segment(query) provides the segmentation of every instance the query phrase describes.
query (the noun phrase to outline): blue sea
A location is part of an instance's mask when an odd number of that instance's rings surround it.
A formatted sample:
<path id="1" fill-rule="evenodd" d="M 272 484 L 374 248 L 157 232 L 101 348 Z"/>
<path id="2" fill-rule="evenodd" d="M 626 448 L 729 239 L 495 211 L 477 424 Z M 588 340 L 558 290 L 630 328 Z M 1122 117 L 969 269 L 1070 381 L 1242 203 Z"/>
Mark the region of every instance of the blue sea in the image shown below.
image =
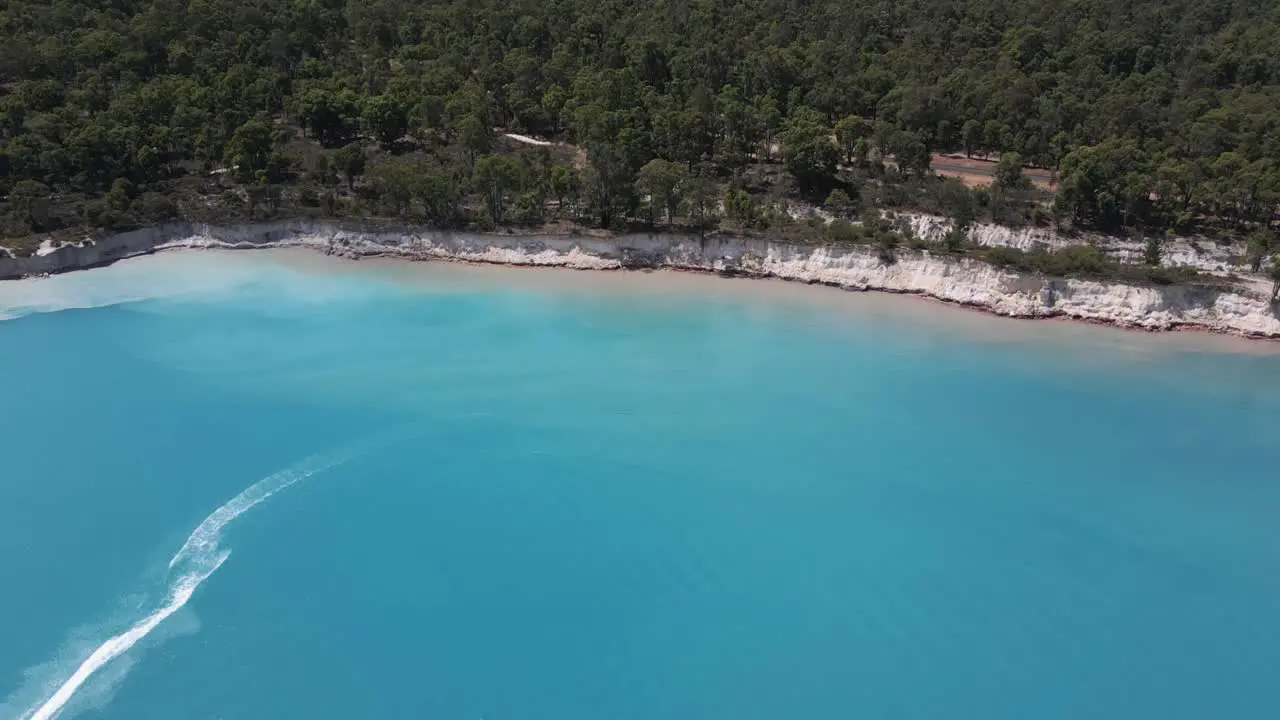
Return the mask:
<path id="1" fill-rule="evenodd" d="M 425 718 L 448 720 L 915 718 L 1156 720 L 1280 718 L 1280 349 L 1199 335 L 1151 336 L 1072 324 L 1002 320 L 915 300 L 740 280 L 326 261 L 288 253 L 172 253 L 42 280 L 0 283 L 0 661 L 0 718 L 208 719 Z"/>

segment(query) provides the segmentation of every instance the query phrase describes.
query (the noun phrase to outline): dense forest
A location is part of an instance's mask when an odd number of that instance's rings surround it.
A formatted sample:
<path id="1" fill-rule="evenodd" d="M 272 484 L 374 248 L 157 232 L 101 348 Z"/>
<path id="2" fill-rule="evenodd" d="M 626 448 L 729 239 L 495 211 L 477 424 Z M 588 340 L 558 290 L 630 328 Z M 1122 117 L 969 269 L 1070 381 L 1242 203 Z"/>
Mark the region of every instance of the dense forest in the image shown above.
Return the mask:
<path id="1" fill-rule="evenodd" d="M 297 214 L 391 217 L 434 226 L 571 223 L 610 228 L 659 224 L 798 232 L 786 203 L 804 200 L 851 221 L 870 208 L 916 208 L 948 214 L 964 224 L 980 218 L 1158 235 L 1191 229 L 1250 239 L 1257 257 L 1272 251 L 1280 194 L 1280 4 L 1269 0 L 575 0 L 8 0 L 0 18 L 0 194 L 6 196 L 0 230 L 9 238 L 63 229 L 122 228 L 174 218 L 264 217 Z M 931 172 L 931 156 L 943 152 L 1001 158 L 991 187 L 973 189 Z M 819 231 L 840 239 L 879 232 L 874 224 L 839 221 Z M 1029 185 L 1023 165 L 1055 171 L 1055 193 Z M 545 146 L 513 141 L 506 132 L 550 140 Z"/>

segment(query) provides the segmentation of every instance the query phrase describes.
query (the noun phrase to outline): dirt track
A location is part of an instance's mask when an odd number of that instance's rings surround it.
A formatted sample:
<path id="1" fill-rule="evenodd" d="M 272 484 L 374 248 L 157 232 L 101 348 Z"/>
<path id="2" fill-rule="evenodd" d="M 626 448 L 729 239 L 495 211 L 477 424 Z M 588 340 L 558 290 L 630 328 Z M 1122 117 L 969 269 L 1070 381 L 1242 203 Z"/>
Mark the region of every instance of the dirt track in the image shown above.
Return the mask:
<path id="1" fill-rule="evenodd" d="M 931 168 L 937 175 L 957 178 L 968 187 L 981 187 L 992 184 L 997 161 L 975 158 L 968 158 L 962 155 L 936 154 L 931 157 Z M 1023 172 L 1036 187 L 1053 192 L 1058 189 L 1049 170 L 1038 168 L 1028 168 Z"/>

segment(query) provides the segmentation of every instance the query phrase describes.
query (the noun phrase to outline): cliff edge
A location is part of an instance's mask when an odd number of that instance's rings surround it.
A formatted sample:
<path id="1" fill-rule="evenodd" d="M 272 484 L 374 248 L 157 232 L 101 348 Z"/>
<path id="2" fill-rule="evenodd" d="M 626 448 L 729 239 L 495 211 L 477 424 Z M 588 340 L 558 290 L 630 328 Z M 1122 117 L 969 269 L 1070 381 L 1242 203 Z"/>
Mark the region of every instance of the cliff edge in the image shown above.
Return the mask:
<path id="1" fill-rule="evenodd" d="M 848 289 L 917 294 L 1013 317 L 1034 318 L 1063 317 L 1151 330 L 1194 328 L 1253 337 L 1280 338 L 1280 307 L 1262 287 L 1241 286 L 1229 289 L 1192 285 L 1142 287 L 1112 282 L 1044 277 L 1001 269 L 977 260 L 940 255 L 926 250 L 899 250 L 890 262 L 873 248 L 861 246 L 817 246 L 765 240 L 653 233 L 625 235 L 606 239 L 570 236 L 504 235 L 443 231 L 355 229 L 322 222 L 299 220 L 236 226 L 215 226 L 181 223 L 137 230 L 42 250 L 28 257 L 14 257 L 0 250 L 0 280 L 89 268 L 160 250 L 187 248 L 241 249 L 298 247 L 346 257 L 385 256 L 416 260 L 442 260 L 599 270 L 668 268 L 819 283 Z"/>

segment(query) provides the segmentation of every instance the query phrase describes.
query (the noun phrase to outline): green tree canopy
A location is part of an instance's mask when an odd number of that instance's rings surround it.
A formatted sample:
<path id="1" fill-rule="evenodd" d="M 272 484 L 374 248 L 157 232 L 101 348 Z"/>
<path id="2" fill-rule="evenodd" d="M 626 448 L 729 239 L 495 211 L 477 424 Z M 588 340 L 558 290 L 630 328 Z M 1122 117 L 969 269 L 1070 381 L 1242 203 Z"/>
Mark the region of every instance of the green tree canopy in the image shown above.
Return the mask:
<path id="1" fill-rule="evenodd" d="M 582 212 L 579 221 L 620 225 L 645 208 L 632 182 L 655 157 L 688 169 L 706 164 L 718 200 L 731 181 L 764 207 L 776 200 L 822 201 L 833 187 L 859 187 L 864 203 L 933 211 L 943 181 L 929 175 L 933 152 L 1020 156 L 1026 166 L 1056 170 L 1063 190 L 1053 201 L 1059 222 L 1111 230 L 1200 230 L 1247 236 L 1280 214 L 1280 20 L 1273 0 L 1127 0 L 1123 3 L 1046 3 L 1027 0 L 935 0 L 907 5 L 868 0 L 840 3 L 729 0 L 674 4 L 650 0 L 617 4 L 570 0 L 539 4 L 475 0 L 263 3 L 246 0 L 11 0 L 0 7 L 0 190 L 28 180 L 49 187 L 50 219 L 111 219 L 106 196 L 121 177 L 168 201 L 137 203 L 163 217 L 180 212 L 238 211 L 249 186 L 267 186 L 258 208 L 290 203 L 311 182 L 324 186 L 330 206 L 361 212 L 387 207 L 358 196 L 355 180 L 367 169 L 352 162 L 346 190 L 311 172 L 317 154 L 360 143 L 369 171 L 400 156 L 459 189 L 457 222 L 485 204 L 470 175 L 482 156 L 520 154 L 514 143 L 496 142 L 495 132 L 516 132 L 574 145 L 521 182 L 529 217 L 552 195 Z M 975 206 L 984 219 L 1027 222 L 1047 200 L 1035 190 L 1000 193 L 995 202 Z M 11 235 L 30 231 L 21 210 L 7 203 L 0 224 Z M 553 189 L 551 165 L 573 168 L 579 182 Z M 242 169 L 231 178 L 214 172 L 224 162 Z"/>
<path id="2" fill-rule="evenodd" d="M 336 167 L 346 176 L 348 188 L 353 188 L 356 180 L 364 174 L 368 160 L 367 151 L 358 143 L 351 143 L 337 150 L 333 155 L 333 161 Z"/>
<path id="3" fill-rule="evenodd" d="M 1108 227 L 1126 224 L 1128 219 L 1140 211 L 1148 201 L 1151 188 L 1144 170 L 1146 160 L 1137 143 L 1131 140 L 1107 140 L 1095 146 L 1082 147 L 1071 152 L 1063 159 L 1060 175 L 1060 189 L 1057 199 L 1058 206 L 1078 222 Z"/>
<path id="4" fill-rule="evenodd" d="M 405 135 L 409 127 L 409 108 L 406 102 L 396 95 L 384 94 L 368 98 L 364 103 L 362 117 L 365 125 L 385 148 L 390 148 Z"/>
<path id="5" fill-rule="evenodd" d="M 503 222 L 506 216 L 506 207 L 508 195 L 520 187 L 520 170 L 518 165 L 512 158 L 497 156 L 487 156 L 476 160 L 475 173 L 476 182 L 483 192 L 490 217 L 496 222 Z"/>
<path id="6" fill-rule="evenodd" d="M 1023 171 L 1023 160 L 1021 154 L 1014 152 L 1002 153 L 994 173 L 994 185 L 997 189 L 1006 191 L 1013 190 L 1022 190 L 1030 187 L 1030 182 Z"/>
<path id="7" fill-rule="evenodd" d="M 638 172 L 636 182 L 637 190 L 646 196 L 651 209 L 665 212 L 667 224 L 671 224 L 682 200 L 682 190 L 689 174 L 684 166 L 661 159 L 655 158 L 644 165 Z"/>
<path id="8" fill-rule="evenodd" d="M 834 175 L 839 156 L 838 151 L 830 136 L 830 131 L 817 112 L 802 107 L 791 116 L 782 137 L 782 152 L 788 168 L 795 178 L 802 192 L 813 193 L 829 185 Z"/>

